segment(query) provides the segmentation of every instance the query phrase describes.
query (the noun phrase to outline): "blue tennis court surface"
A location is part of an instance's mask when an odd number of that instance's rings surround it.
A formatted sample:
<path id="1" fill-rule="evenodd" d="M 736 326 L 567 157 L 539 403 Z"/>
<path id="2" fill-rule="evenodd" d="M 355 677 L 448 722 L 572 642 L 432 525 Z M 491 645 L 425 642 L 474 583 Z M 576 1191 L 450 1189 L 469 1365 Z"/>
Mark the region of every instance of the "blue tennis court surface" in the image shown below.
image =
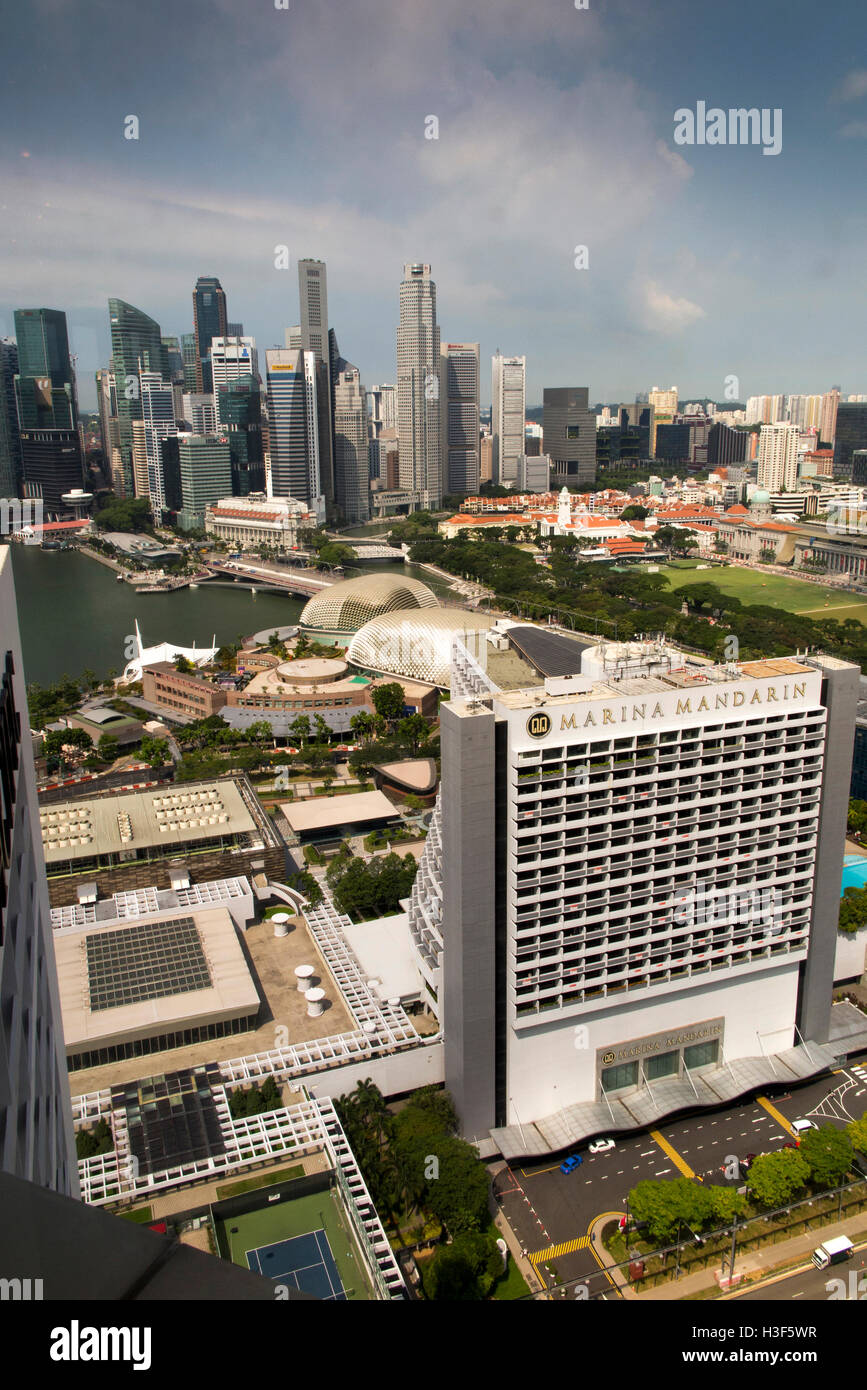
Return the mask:
<path id="1" fill-rule="evenodd" d="M 292 1286 L 323 1300 L 346 1301 L 346 1296 L 328 1240 L 325 1230 L 321 1229 L 314 1232 L 260 1247 L 246 1252 L 249 1269 L 277 1282 Z"/>

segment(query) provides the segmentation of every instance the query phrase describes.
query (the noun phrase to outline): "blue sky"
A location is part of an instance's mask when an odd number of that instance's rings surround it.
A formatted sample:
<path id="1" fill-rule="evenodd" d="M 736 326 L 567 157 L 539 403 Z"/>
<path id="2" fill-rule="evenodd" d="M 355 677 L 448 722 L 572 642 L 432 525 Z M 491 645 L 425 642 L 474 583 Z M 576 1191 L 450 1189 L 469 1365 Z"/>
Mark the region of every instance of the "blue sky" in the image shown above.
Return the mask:
<path id="1" fill-rule="evenodd" d="M 109 358 L 107 297 L 117 295 L 152 313 L 167 334 L 191 331 L 191 292 L 198 274 L 220 276 L 232 320 L 242 320 L 262 349 L 282 342 L 284 326 L 298 321 L 296 258 L 316 255 L 328 263 L 330 316 L 344 354 L 359 365 L 365 384 L 394 380 L 399 281 L 405 260 L 432 263 L 443 339 L 481 341 L 483 402 L 490 400 L 490 356 L 496 349 L 528 356 L 528 404 L 540 402 L 543 385 L 588 385 L 591 400 L 630 399 L 655 384 L 722 399 L 726 376 L 737 376 L 741 393 L 867 390 L 864 359 L 867 99 L 862 7 L 849 0 L 703 4 L 690 0 L 590 0 L 586 11 L 564 0 L 294 0 L 278 11 L 273 0 L 148 0 L 32 0 L 5 10 L 0 132 L 0 335 L 11 333 L 14 307 L 46 305 L 67 310 L 83 406 L 93 405 L 92 372 Z M 782 108 L 780 155 L 764 157 L 759 146 L 675 146 L 674 111 L 702 100 L 709 106 Z M 289 245 L 291 270 L 274 269 L 274 246 Z M 123 139 L 124 117 L 139 116 L 140 140 Z M 589 269 L 574 269 L 573 249 L 589 247 Z M 439 117 L 439 140 L 424 139 L 428 115 Z"/>

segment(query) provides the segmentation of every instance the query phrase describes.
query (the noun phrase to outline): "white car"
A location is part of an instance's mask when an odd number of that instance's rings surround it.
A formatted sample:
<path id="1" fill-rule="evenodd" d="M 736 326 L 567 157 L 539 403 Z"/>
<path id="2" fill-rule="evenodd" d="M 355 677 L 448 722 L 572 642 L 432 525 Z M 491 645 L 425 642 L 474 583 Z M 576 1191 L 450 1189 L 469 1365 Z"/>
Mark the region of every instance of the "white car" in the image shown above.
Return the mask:
<path id="1" fill-rule="evenodd" d="M 601 1138 L 590 1144 L 588 1150 L 590 1154 L 598 1154 L 610 1151 L 615 1147 L 615 1141 L 611 1138 Z"/>

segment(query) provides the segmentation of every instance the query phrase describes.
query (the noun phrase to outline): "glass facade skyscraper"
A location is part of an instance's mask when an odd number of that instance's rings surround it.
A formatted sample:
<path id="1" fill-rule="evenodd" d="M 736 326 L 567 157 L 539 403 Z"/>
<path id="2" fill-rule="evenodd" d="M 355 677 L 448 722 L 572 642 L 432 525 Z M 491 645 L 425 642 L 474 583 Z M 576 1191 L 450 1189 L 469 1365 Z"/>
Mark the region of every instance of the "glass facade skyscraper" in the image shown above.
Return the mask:
<path id="1" fill-rule="evenodd" d="M 18 355 L 18 371 L 14 379 L 21 454 L 22 489 L 26 497 L 41 498 L 49 517 L 63 512 L 62 494 L 82 486 L 82 459 L 78 425 L 74 376 L 69 350 L 66 317 L 62 311 L 40 308 L 16 310 L 14 316 Z"/>
<path id="2" fill-rule="evenodd" d="M 226 337 L 227 332 L 226 297 L 217 277 L 199 277 L 193 292 L 194 326 L 196 349 L 197 390 L 202 393 L 214 390 L 210 357 L 211 340 L 218 336 Z"/>
<path id="3" fill-rule="evenodd" d="M 125 492 L 128 497 L 134 496 L 132 449 L 132 421 L 143 419 L 139 373 L 143 371 L 162 373 L 163 348 L 160 325 L 142 311 L 124 301 L 111 298 L 109 304 L 112 350 L 112 366 L 115 378 L 119 445 Z"/>

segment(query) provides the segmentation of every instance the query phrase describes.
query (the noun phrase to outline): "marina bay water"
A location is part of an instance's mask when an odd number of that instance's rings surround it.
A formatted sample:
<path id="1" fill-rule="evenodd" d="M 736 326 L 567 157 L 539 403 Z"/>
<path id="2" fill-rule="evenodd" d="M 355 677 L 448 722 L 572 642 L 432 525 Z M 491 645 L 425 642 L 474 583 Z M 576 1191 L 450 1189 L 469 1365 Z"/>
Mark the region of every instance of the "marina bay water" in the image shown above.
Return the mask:
<path id="1" fill-rule="evenodd" d="M 281 594 L 261 592 L 253 596 L 248 586 L 187 588 L 164 594 L 138 595 L 127 583 L 118 583 L 113 569 L 75 551 L 45 551 L 38 546 L 11 545 L 26 679 L 45 685 L 65 674 L 75 677 L 87 668 L 102 676 L 110 670 L 120 673 L 127 660 L 125 648 L 137 618 L 145 644 L 173 641 L 183 646 L 208 645 L 215 633 L 218 644 L 236 641 L 239 635 L 296 623 L 304 605 L 303 601 Z M 406 565 L 402 570 L 442 593 L 447 586 L 414 565 Z M 401 567 L 391 565 L 386 567 L 397 572 Z"/>

